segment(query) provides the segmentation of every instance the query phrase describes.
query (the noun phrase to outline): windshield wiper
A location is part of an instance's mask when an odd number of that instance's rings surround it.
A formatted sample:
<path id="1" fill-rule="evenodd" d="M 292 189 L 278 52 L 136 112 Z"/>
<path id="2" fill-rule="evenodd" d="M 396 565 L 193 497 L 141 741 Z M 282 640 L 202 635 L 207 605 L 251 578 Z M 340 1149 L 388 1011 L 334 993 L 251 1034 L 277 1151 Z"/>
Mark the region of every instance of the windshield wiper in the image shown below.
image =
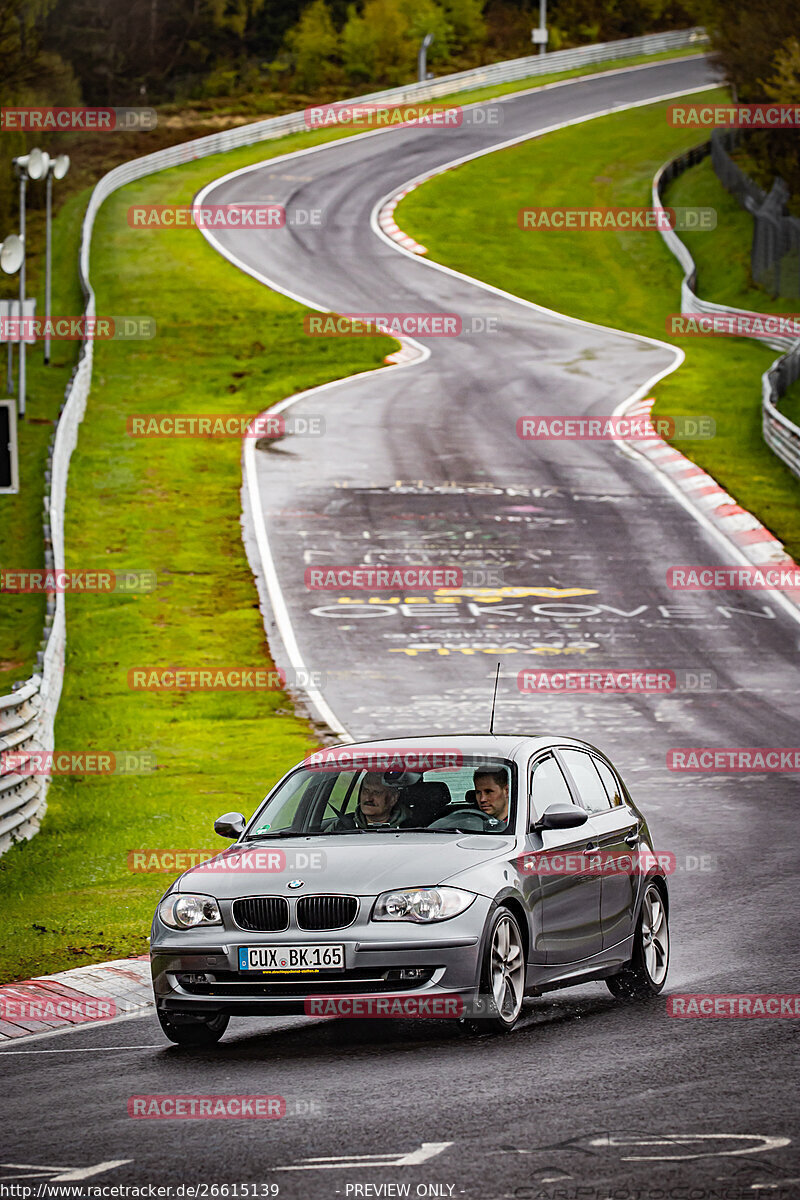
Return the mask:
<path id="1" fill-rule="evenodd" d="M 436 834 L 445 833 L 461 833 L 466 831 L 451 828 L 447 829 L 442 828 L 438 829 L 432 829 L 427 827 L 367 826 L 375 832 L 392 832 L 396 833 L 417 832 L 423 832 Z"/>
<path id="2" fill-rule="evenodd" d="M 282 830 L 261 833 L 255 833 L 244 838 L 243 841 L 263 840 L 296 837 L 313 836 L 309 831 L 302 831 L 287 829 Z"/>

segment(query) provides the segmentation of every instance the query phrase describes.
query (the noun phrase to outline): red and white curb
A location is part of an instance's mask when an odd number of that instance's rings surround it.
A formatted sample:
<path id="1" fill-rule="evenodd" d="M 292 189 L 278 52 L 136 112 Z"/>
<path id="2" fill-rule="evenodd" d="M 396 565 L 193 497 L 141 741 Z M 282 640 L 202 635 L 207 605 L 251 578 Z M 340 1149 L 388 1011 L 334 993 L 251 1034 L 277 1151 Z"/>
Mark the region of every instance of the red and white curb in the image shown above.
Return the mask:
<path id="1" fill-rule="evenodd" d="M 80 967 L 0 986 L 0 1045 L 22 1038 L 50 1035 L 79 1027 L 107 1023 L 112 1020 L 137 1014 L 153 1006 L 153 999 L 149 955 Z"/>
<path id="2" fill-rule="evenodd" d="M 396 205 L 418 185 L 414 184 L 395 194 L 380 210 L 377 217 L 379 226 L 386 236 L 412 253 L 422 255 L 427 254 L 427 249 L 401 230 L 393 219 Z M 400 339 L 402 348 L 383 359 L 386 363 L 398 365 L 413 362 L 423 356 L 421 349 L 416 343 L 409 342 L 404 339 Z"/>
<path id="3" fill-rule="evenodd" d="M 401 230 L 394 220 L 394 212 L 398 203 L 418 185 L 414 184 L 395 194 L 380 210 L 377 217 L 378 223 L 383 232 L 393 241 L 415 254 L 422 255 L 427 254 L 427 249 Z"/>
<path id="4" fill-rule="evenodd" d="M 384 362 L 397 365 L 401 365 L 415 361 L 426 356 L 421 346 L 417 343 L 403 338 L 397 338 L 401 343 L 401 349 L 388 355 L 384 358 Z"/>
<path id="5" fill-rule="evenodd" d="M 782 543 L 751 513 L 740 505 L 705 471 L 659 436 L 649 417 L 655 400 L 651 397 L 639 400 L 625 409 L 625 417 L 644 421 L 652 433 L 642 438 L 631 438 L 626 442 L 682 492 L 685 498 L 755 566 L 774 566 L 797 571 L 797 565 L 787 553 Z M 788 588 L 783 592 L 796 603 L 800 603 L 800 590 Z"/>

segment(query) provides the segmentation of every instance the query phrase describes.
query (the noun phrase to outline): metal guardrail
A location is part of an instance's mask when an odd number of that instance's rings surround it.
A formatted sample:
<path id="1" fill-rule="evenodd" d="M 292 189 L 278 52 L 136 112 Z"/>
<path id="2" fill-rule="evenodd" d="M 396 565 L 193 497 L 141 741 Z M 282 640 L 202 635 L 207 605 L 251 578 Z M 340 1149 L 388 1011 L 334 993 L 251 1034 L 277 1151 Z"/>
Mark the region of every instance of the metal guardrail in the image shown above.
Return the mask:
<path id="1" fill-rule="evenodd" d="M 800 429 L 778 411 L 777 402 L 800 376 L 800 342 L 788 336 L 762 336 L 758 338 L 772 348 L 784 352 L 762 376 L 762 432 L 767 445 L 800 478 Z M 681 286 L 681 313 L 709 313 L 744 314 L 748 311 L 703 300 L 696 294 L 697 280 L 697 268 L 689 250 L 673 230 L 659 227 L 661 234 L 670 250 L 682 266 L 684 275 Z M 663 194 L 668 183 L 712 153 L 711 141 L 693 148 L 663 165 L 655 175 L 652 187 L 652 202 L 654 207 L 664 207 Z"/>
<path id="2" fill-rule="evenodd" d="M 401 103 L 431 100 L 486 86 L 518 81 L 586 65 L 695 46 L 700 50 L 708 40 L 701 27 L 598 44 L 497 63 L 428 81 L 371 93 L 341 103 Z M 116 167 L 100 179 L 92 192 L 84 218 L 78 268 L 88 318 L 96 315 L 95 298 L 90 281 L 90 253 L 94 221 L 104 200 L 128 183 L 167 168 L 306 129 L 305 113 L 301 111 L 228 129 L 149 154 Z M 53 750 L 55 717 L 62 688 L 66 641 L 65 596 L 58 592 L 49 604 L 45 646 L 39 657 L 41 670 L 11 695 L 0 697 L 0 750 L 34 749 Z M 91 383 L 94 345 L 92 340 L 84 342 L 79 361 L 66 392 L 52 447 L 48 496 L 45 501 L 46 548 L 49 530 L 50 548 L 46 550 L 46 564 L 60 570 L 65 567 L 64 520 L 69 463 L 84 413 Z M 0 852 L 37 832 L 45 808 L 48 779 L 44 776 L 19 777 L 3 772 L 0 759 Z"/>
<path id="3" fill-rule="evenodd" d="M 800 340 L 790 352 L 776 360 L 762 377 L 762 432 L 765 441 L 772 451 L 785 462 L 794 475 L 800 478 L 800 428 L 789 420 L 777 407 L 778 401 L 800 377 Z"/>
<path id="4" fill-rule="evenodd" d="M 0 775 L 0 852 L 4 852 L 18 836 L 30 836 L 36 830 L 46 794 L 44 777 L 22 775 L 10 771 Z M 41 721 L 40 676 L 35 675 L 15 692 L 0 698 L 0 755 L 41 749 L 40 741 Z"/>

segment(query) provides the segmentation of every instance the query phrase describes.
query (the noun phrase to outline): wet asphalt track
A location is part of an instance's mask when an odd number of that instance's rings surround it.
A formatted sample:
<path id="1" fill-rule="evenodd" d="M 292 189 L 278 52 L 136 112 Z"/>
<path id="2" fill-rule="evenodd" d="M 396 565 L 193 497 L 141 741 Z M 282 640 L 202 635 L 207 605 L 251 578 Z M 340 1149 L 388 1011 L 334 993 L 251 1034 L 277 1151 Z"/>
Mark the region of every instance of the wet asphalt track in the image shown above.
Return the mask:
<path id="1" fill-rule="evenodd" d="M 792 992 L 796 986 L 797 777 L 783 775 L 699 776 L 667 772 L 664 753 L 672 746 L 797 745 L 797 625 L 763 594 L 673 594 L 664 583 L 668 565 L 731 561 L 649 473 L 610 444 L 520 442 L 515 420 L 530 413 L 605 414 L 671 362 L 669 352 L 608 332 L 577 326 L 498 297 L 397 253 L 372 232 L 368 218 L 377 200 L 419 172 L 481 147 L 572 117 L 708 83 L 708 65 L 699 59 L 649 68 L 506 101 L 501 128 L 466 124 L 456 131 L 405 130 L 349 141 L 222 182 L 208 198 L 216 203 L 259 199 L 324 210 L 324 229 L 217 235 L 233 254 L 291 291 L 339 312 L 446 312 L 498 318 L 493 335 L 430 340 L 431 358 L 411 369 L 392 369 L 314 395 L 291 412 L 325 415 L 325 438 L 286 438 L 277 449 L 257 452 L 258 480 L 277 567 L 305 664 L 327 674 L 323 696 L 353 735 L 485 729 L 496 649 L 503 650 L 498 731 L 561 730 L 597 743 L 618 763 L 661 845 L 679 857 L 706 855 L 705 870 L 680 869 L 672 879 L 672 992 Z M 486 1197 L 580 1196 L 587 1200 L 653 1195 L 696 1200 L 800 1194 L 796 1106 L 796 1021 L 669 1020 L 662 1000 L 632 1010 L 614 1001 L 600 983 L 534 1001 L 511 1038 L 476 1040 L 437 1022 L 396 1023 L 239 1020 L 214 1052 L 170 1049 L 151 1016 L 0 1050 L 6 1108 L 3 1159 L 0 1182 L 42 1183 L 35 1166 L 78 1168 L 122 1160 L 85 1183 L 266 1182 L 288 1197 L 380 1196 L 375 1184 L 409 1185 L 411 1195 Z M 503 571 L 506 586 L 587 589 L 556 600 L 538 595 L 443 604 L 366 594 L 311 595 L 302 584 L 307 564 L 443 564 Z M 524 667 L 578 665 L 707 670 L 717 677 L 713 691 L 664 696 L 535 698 L 518 693 L 515 673 Z M 127 1098 L 142 1093 L 262 1093 L 286 1096 L 289 1115 L 279 1121 L 145 1122 L 127 1118 Z M 362 1158 L 334 1168 L 309 1157 L 391 1154 L 380 1166 Z M 273 630 L 272 650 L 286 663 Z"/>

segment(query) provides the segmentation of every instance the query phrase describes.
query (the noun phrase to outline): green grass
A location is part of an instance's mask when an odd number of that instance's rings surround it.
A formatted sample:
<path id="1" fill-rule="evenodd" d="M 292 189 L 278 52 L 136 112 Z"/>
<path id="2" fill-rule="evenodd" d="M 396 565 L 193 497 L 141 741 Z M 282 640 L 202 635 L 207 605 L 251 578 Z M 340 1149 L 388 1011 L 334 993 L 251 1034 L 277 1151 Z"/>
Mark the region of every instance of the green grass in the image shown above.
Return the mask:
<path id="1" fill-rule="evenodd" d="M 680 268 L 657 232 L 519 230 L 517 211 L 531 205 L 577 207 L 648 205 L 653 174 L 668 158 L 688 148 L 685 132 L 667 125 L 662 104 L 597 119 L 467 163 L 426 183 L 403 199 L 394 216 L 402 229 L 428 247 L 430 257 L 477 278 L 575 317 L 672 341 L 686 351 L 686 363 L 656 387 L 656 414 L 678 416 L 708 413 L 717 423 L 717 436 L 705 442 L 674 442 L 678 448 L 705 469 L 782 540 L 793 557 L 800 555 L 800 484 L 763 443 L 760 430 L 761 375 L 777 354 L 747 339 L 675 339 L 665 335 L 665 318 L 679 310 Z M 703 259 L 719 250 L 724 259 L 739 236 L 721 219 L 717 231 L 694 236 L 710 239 Z M 714 93 L 705 92 L 704 102 L 713 102 Z"/>

